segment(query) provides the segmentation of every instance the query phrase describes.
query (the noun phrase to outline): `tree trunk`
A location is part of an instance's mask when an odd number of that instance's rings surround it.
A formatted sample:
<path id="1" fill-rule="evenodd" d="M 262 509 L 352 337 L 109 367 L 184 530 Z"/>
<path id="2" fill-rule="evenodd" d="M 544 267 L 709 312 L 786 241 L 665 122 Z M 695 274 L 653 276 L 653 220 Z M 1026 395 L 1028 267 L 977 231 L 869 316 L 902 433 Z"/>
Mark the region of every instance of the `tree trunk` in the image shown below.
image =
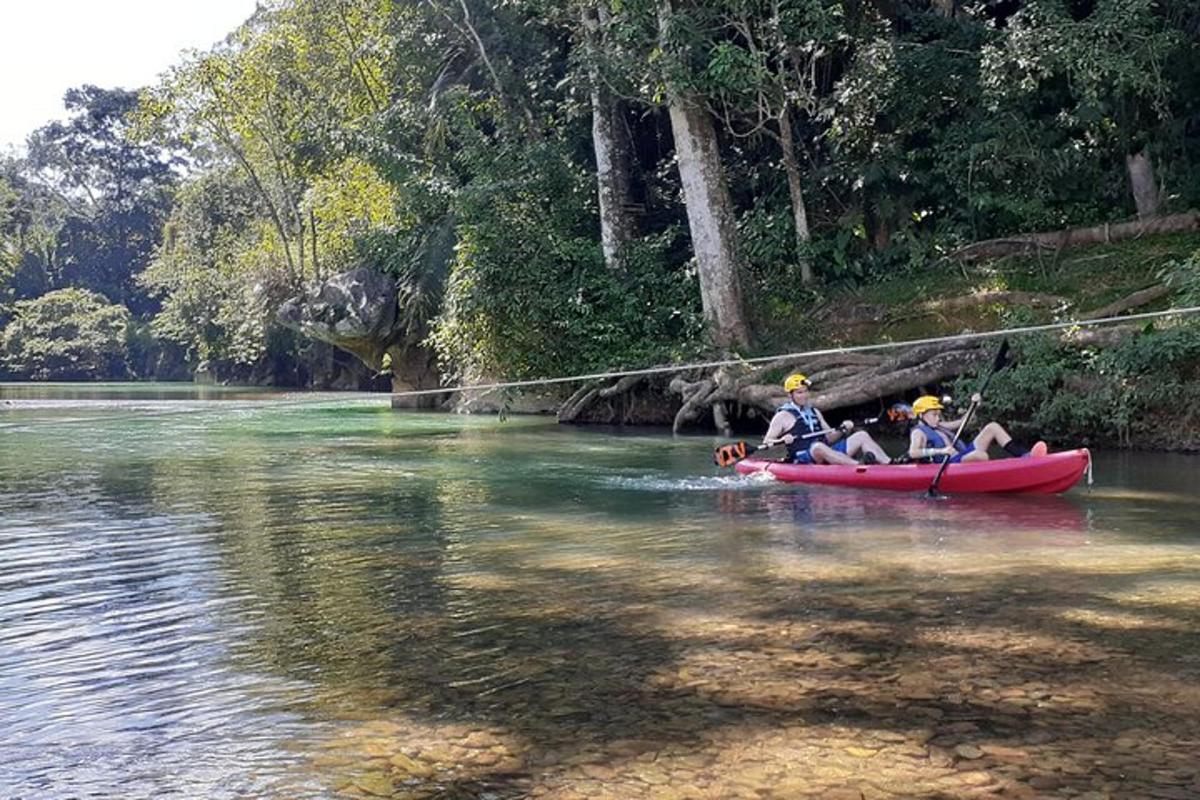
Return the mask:
<path id="1" fill-rule="evenodd" d="M 798 257 L 801 274 L 801 282 L 805 285 L 811 284 L 814 278 L 812 265 L 806 252 L 811 236 L 808 223 L 800 166 L 795 154 L 794 139 L 788 110 L 785 108 L 780 118 L 780 141 L 784 167 L 787 178 L 793 214 Z"/>
<path id="2" fill-rule="evenodd" d="M 745 318 L 739 277 L 735 218 L 721 161 L 715 128 L 702 103 L 668 84 L 668 102 L 676 154 L 698 273 L 703 311 L 717 346 L 726 349 L 748 346 L 751 340 L 749 328 Z M 668 47 L 666 33 L 673 13 L 672 0 L 659 0 L 658 21 L 661 41 Z"/>
<path id="3" fill-rule="evenodd" d="M 1160 191 L 1155 179 L 1151 160 L 1147 151 L 1143 150 L 1135 154 L 1126 155 L 1126 165 L 1135 202 L 1138 218 L 1154 217 L 1158 212 L 1160 201 Z"/>
<path id="4" fill-rule="evenodd" d="M 627 248 L 635 233 L 635 223 L 629 210 L 631 203 L 630 180 L 630 143 L 620 104 L 605 87 L 595 59 L 600 46 L 600 10 L 586 5 L 581 11 L 586 49 L 588 53 L 591 102 L 593 114 L 593 144 L 597 169 L 597 180 L 602 246 L 606 266 L 614 272 L 625 273 Z"/>
<path id="5" fill-rule="evenodd" d="M 953 17 L 955 13 L 955 0 L 933 0 L 932 5 L 936 13 L 940 16 L 948 19 Z"/>
<path id="6" fill-rule="evenodd" d="M 891 234 L 890 221 L 879 208 L 877 202 L 869 195 L 864 197 L 863 206 L 863 215 L 864 227 L 872 247 L 876 251 L 886 250 L 891 244 Z"/>
<path id="7" fill-rule="evenodd" d="M 721 347 L 743 347 L 749 344 L 751 337 L 744 315 L 736 248 L 736 229 L 732 205 L 719 155 L 714 126 L 706 111 L 697 104 L 673 97 L 669 108 L 679 169 L 699 278 L 703 311 L 713 330 L 714 342 Z"/>

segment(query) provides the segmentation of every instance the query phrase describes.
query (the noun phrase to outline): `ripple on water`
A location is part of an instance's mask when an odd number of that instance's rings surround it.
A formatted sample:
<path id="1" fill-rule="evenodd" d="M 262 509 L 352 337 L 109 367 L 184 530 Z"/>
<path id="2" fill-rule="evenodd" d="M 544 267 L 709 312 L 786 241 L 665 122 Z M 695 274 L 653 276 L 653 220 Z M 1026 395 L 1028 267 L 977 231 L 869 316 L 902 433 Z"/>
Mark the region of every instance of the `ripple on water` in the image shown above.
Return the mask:
<path id="1" fill-rule="evenodd" d="M 238 654 L 229 648 L 230 635 L 247 626 L 238 613 L 245 600 L 219 587 L 219 554 L 210 541 L 214 522 L 201 515 L 113 519 L 92 508 L 8 517 L 0 525 L 0 725 L 6 732 L 0 751 L 0 783 L 7 797 L 150 797 L 162 774 L 206 797 L 242 797 L 230 766 L 268 759 L 284 764 L 297 758 L 279 749 L 281 740 L 300 734 L 296 715 L 282 710 L 304 687 L 247 672 L 237 666 Z"/>
<path id="2" fill-rule="evenodd" d="M 597 483 L 605 487 L 651 492 L 670 492 L 675 491 L 694 492 L 717 491 L 735 491 L 755 489 L 776 483 L 775 479 L 768 473 L 759 473 L 748 475 L 732 475 L 689 477 L 669 477 L 652 474 L 645 474 L 637 476 L 619 476 L 609 475 L 596 478 Z"/>

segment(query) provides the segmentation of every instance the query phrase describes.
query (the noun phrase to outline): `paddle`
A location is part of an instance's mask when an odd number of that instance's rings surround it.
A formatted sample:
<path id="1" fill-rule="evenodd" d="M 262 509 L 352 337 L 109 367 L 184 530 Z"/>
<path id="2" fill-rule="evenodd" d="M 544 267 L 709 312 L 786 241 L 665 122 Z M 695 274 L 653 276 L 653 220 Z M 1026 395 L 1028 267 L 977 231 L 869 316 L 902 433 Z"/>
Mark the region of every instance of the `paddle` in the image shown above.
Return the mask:
<path id="1" fill-rule="evenodd" d="M 982 400 L 982 395 L 987 389 L 993 376 L 1007 364 L 1008 340 L 1004 339 L 1001 343 L 993 363 L 977 394 Z M 950 456 L 947 456 L 942 462 L 925 496 L 932 498 L 938 496 L 938 486 L 950 462 Z M 950 447 L 954 448 L 970 420 L 978 404 L 973 399 L 966 412 L 951 442 Z"/>
<path id="2" fill-rule="evenodd" d="M 751 445 L 744 441 L 739 441 L 723 445 L 714 449 L 713 460 L 716 465 L 722 467 L 730 466 L 758 451 L 773 448 L 785 444 L 782 440 L 771 444 Z M 840 428 L 828 428 L 796 437 L 803 440 L 821 437 L 840 430 Z M 881 417 L 873 417 L 862 421 L 855 426 L 865 426 L 873 424 L 879 421 Z"/>

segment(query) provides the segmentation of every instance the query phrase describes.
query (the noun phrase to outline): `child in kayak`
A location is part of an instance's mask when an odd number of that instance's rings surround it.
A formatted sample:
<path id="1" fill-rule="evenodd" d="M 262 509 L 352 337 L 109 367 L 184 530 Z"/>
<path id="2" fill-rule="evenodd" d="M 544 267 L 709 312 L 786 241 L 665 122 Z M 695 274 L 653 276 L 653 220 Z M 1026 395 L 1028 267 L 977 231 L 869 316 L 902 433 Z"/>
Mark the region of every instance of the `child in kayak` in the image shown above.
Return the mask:
<path id="1" fill-rule="evenodd" d="M 778 409 L 772 419 L 763 440 L 763 447 L 782 443 L 787 444 L 788 462 L 800 464 L 829 464 L 856 465 L 860 463 L 853 457 L 862 452 L 867 463 L 889 464 L 891 459 L 866 431 L 851 432 L 855 424 L 846 419 L 837 430 L 830 427 L 820 412 L 808 402 L 810 382 L 803 374 L 792 374 L 785 379 L 784 388 L 790 400 Z"/>
<path id="2" fill-rule="evenodd" d="M 970 443 L 953 439 L 965 420 L 943 421 L 941 417 L 944 407 L 937 397 L 927 395 L 918 398 L 911 407 L 917 420 L 911 431 L 908 454 L 915 461 L 925 463 L 938 463 L 949 458 L 951 463 L 989 460 L 988 449 L 995 443 L 1014 457 L 1046 455 L 1047 445 L 1040 441 L 1034 444 L 1030 452 L 1016 443 L 1008 432 L 997 422 L 988 422 Z M 972 403 L 977 405 L 982 397 L 977 393 L 972 396 Z"/>

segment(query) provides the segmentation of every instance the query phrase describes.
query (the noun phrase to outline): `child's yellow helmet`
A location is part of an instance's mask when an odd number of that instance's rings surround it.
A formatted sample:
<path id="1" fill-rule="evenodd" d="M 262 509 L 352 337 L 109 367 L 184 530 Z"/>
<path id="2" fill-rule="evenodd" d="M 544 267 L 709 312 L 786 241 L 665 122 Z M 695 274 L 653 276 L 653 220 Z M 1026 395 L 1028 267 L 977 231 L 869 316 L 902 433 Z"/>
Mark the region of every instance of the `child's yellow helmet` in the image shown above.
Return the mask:
<path id="1" fill-rule="evenodd" d="M 912 409 L 915 416 L 919 417 L 926 412 L 933 410 L 942 410 L 944 407 L 937 397 L 928 395 L 920 397 L 912 403 Z"/>

